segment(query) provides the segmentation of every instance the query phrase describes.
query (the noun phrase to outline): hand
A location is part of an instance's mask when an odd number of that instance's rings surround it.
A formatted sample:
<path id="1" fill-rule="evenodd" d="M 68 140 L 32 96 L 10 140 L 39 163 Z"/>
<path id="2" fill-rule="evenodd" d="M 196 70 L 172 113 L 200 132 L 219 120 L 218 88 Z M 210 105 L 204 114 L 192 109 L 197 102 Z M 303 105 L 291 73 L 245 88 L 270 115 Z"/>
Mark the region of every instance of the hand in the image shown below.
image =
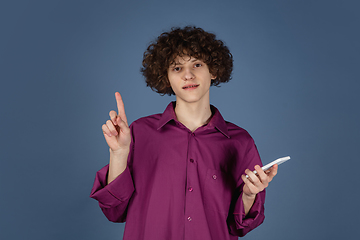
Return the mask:
<path id="1" fill-rule="evenodd" d="M 128 150 L 131 142 L 131 137 L 130 130 L 128 125 L 123 102 L 120 93 L 116 91 L 115 96 L 117 104 L 118 112 L 114 111 L 113 110 L 109 112 L 110 119 L 104 124 L 102 126 L 103 133 L 106 141 L 111 151 L 115 153 L 124 150 Z"/>
<path id="2" fill-rule="evenodd" d="M 255 170 L 257 171 L 257 174 L 255 174 L 247 168 L 244 172 L 250 177 L 246 178 L 245 173 L 241 176 L 244 182 L 243 191 L 243 195 L 250 198 L 254 198 L 255 199 L 256 194 L 264 190 L 269 184 L 272 180 L 275 175 L 277 174 L 278 166 L 279 165 L 275 164 L 269 169 L 264 172 L 260 166 L 258 165 L 255 166 Z"/>

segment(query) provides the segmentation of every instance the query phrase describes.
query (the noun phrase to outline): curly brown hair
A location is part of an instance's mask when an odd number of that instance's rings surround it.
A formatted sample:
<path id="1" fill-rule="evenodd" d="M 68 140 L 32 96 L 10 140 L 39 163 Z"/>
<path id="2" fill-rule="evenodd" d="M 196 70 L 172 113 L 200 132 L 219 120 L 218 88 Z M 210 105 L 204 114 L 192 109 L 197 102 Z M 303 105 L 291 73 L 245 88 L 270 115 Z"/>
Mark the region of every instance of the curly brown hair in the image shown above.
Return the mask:
<path id="1" fill-rule="evenodd" d="M 223 82 L 227 82 L 231 79 L 231 75 L 233 68 L 233 60 L 232 55 L 228 49 L 221 40 L 217 40 L 215 35 L 193 26 L 187 26 L 183 28 L 172 28 L 170 32 L 164 32 L 157 38 L 155 42 L 152 42 L 144 53 L 141 71 L 146 81 L 147 85 L 153 90 L 162 95 L 168 94 L 169 95 L 175 94 L 172 89 L 168 77 L 168 68 L 173 64 L 176 57 L 186 55 L 200 60 L 207 64 L 210 72 L 210 73 L 217 78 L 212 80 L 211 85 L 216 86 Z"/>

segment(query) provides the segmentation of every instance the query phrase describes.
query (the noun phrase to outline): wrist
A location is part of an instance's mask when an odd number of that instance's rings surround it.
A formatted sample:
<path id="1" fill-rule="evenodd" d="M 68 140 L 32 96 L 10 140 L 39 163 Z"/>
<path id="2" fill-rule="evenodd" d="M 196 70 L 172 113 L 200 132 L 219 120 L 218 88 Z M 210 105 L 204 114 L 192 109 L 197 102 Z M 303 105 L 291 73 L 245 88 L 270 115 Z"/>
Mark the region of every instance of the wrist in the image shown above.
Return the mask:
<path id="1" fill-rule="evenodd" d="M 128 155 L 129 153 L 129 147 L 131 146 L 126 146 L 128 147 L 121 148 L 114 150 L 113 151 L 110 147 L 109 149 L 110 155 L 119 156 Z"/>
<path id="2" fill-rule="evenodd" d="M 109 147 L 110 157 L 110 164 L 121 168 L 125 168 L 127 164 L 127 161 L 129 153 L 129 148 L 125 149 L 121 149 L 115 150 L 115 151 L 110 148 Z"/>
<path id="3" fill-rule="evenodd" d="M 121 150 L 121 149 L 114 151 L 111 149 L 109 149 L 110 155 L 109 167 L 108 178 L 107 180 L 108 184 L 111 182 L 118 176 L 123 172 L 124 172 L 127 167 L 127 161 L 129 153 L 129 149 Z"/>
<path id="4" fill-rule="evenodd" d="M 247 194 L 243 192 L 242 197 L 243 199 L 248 200 L 255 200 L 257 194 Z"/>
<path id="5" fill-rule="evenodd" d="M 248 195 L 243 192 L 242 195 L 242 201 L 243 203 L 245 216 L 248 215 L 248 214 L 254 203 L 255 202 L 256 194 L 254 194 Z"/>

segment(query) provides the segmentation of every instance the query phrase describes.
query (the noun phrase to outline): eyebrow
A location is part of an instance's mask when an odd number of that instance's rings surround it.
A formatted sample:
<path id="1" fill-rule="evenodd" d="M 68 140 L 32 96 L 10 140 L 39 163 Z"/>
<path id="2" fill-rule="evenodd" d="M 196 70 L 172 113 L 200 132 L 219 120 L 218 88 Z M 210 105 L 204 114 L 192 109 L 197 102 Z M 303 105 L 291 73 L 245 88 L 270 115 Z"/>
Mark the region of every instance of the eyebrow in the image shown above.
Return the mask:
<path id="1" fill-rule="evenodd" d="M 169 66 L 184 65 L 179 62 L 175 62 Z M 200 60 L 196 58 L 191 58 L 193 59 L 189 61 L 192 62 L 200 61 Z"/>

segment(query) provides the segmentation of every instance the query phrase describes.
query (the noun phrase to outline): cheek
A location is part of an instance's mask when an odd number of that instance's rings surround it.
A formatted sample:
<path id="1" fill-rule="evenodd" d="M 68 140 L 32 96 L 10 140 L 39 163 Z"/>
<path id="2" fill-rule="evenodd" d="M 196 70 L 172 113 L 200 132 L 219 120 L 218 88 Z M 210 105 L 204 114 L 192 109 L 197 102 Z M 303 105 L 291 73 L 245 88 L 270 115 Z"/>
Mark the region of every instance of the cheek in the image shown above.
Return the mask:
<path id="1" fill-rule="evenodd" d="M 178 92 L 177 91 L 177 88 L 175 83 L 173 82 L 175 81 L 170 81 L 170 79 L 167 80 L 168 87 L 171 87 L 174 93 Z"/>
<path id="2" fill-rule="evenodd" d="M 209 86 L 211 86 L 212 78 L 214 77 L 210 76 L 208 83 Z"/>

